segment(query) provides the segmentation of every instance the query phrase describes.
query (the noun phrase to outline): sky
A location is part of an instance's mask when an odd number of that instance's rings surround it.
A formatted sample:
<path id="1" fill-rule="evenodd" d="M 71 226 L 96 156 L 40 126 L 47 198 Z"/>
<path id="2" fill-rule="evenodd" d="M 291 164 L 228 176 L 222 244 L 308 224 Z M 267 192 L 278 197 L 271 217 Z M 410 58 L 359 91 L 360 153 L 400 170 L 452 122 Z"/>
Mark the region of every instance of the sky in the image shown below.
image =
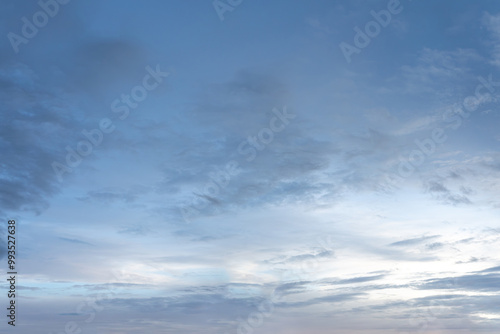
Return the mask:
<path id="1" fill-rule="evenodd" d="M 189 334 L 321 334 L 498 333 L 500 329 L 500 200 L 500 114 L 500 4 L 493 0 L 348 0 L 197 0 L 105 0 L 4 0 L 0 17 L 0 221 L 2 333 Z M 8 325 L 7 221 L 16 220 L 16 326 Z"/>

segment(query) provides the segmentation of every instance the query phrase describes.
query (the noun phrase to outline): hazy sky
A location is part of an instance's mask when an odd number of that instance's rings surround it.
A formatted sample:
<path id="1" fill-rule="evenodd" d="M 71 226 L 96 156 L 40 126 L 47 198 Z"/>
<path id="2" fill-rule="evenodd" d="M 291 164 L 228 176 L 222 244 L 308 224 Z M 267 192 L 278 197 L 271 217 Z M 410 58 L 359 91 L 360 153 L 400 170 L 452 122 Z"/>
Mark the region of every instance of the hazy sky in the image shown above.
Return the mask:
<path id="1" fill-rule="evenodd" d="M 16 329 L 7 325 L 4 313 L 0 327 L 11 333 L 71 333 L 128 334 L 134 333 L 281 334 L 498 333 L 500 329 L 500 199 L 500 114 L 500 2 L 492 0 L 382 0 L 219 0 L 139 0 L 41 0 L 4 0 L 1 9 L 0 78 L 0 203 L 2 268 L 6 268 L 7 219 L 18 220 L 18 305 Z M 7 282 L 2 278 L 2 309 L 7 306 Z"/>

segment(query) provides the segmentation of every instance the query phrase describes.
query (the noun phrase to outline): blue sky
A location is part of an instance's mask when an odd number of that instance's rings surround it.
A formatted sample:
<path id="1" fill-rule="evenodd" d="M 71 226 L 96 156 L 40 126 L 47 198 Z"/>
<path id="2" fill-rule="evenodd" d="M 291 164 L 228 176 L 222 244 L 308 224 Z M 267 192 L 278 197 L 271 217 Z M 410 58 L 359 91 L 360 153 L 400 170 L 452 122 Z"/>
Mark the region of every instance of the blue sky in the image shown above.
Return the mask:
<path id="1" fill-rule="evenodd" d="M 500 328 L 499 301 L 500 263 L 497 255 L 500 243 L 499 208 L 500 172 L 498 100 L 500 96 L 500 7 L 496 1 L 320 1 L 278 0 L 164 1 L 40 1 L 5 1 L 0 22 L 3 37 L 0 47 L 0 145 L 2 154 L 0 186 L 1 258 L 6 263 L 7 219 L 18 221 L 18 318 L 15 330 L 4 321 L 0 326 L 9 332 L 128 334 L 135 333 L 309 333 L 375 334 L 384 333 L 497 333 Z"/>

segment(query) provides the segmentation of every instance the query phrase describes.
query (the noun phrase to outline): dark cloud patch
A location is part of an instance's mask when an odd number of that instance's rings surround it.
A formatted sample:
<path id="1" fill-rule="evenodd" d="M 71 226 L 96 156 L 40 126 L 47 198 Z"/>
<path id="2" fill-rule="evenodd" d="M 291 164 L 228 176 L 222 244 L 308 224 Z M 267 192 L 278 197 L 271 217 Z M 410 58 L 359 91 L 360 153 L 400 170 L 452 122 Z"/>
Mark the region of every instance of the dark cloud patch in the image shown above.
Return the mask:
<path id="1" fill-rule="evenodd" d="M 290 264 L 297 263 L 309 260 L 318 259 L 326 259 L 335 257 L 335 252 L 331 250 L 321 250 L 314 253 L 308 253 L 290 256 L 282 256 L 263 261 L 263 262 L 275 265 L 282 264 Z"/>
<path id="2" fill-rule="evenodd" d="M 417 238 L 409 239 L 404 240 L 392 243 L 388 246 L 399 247 L 412 246 L 423 243 L 423 242 L 434 239 L 439 237 L 439 235 L 436 235 L 432 236 L 426 236 Z"/>
<path id="3" fill-rule="evenodd" d="M 70 82 L 74 89 L 87 94 L 99 102 L 110 101 L 122 93 L 129 93 L 132 86 L 128 83 L 133 82 L 142 83 L 142 79 L 146 73 L 145 67 L 148 65 L 156 65 L 148 63 L 147 55 L 143 49 L 130 41 L 117 39 L 103 39 L 89 38 L 72 49 L 73 54 L 69 55 L 72 59 L 72 63 L 64 63 L 60 64 L 61 69 Z"/>
<path id="4" fill-rule="evenodd" d="M 60 240 L 71 243 L 78 244 L 91 245 L 93 245 L 89 243 L 78 239 L 68 238 L 63 237 L 59 237 Z"/>
<path id="5" fill-rule="evenodd" d="M 179 255 L 177 256 L 168 256 L 151 258 L 148 263 L 166 264 L 171 263 L 184 263 L 184 264 L 188 263 L 199 264 L 203 263 L 207 264 L 212 263 L 210 264 L 215 264 L 219 261 L 217 260 L 208 258 L 200 256 Z"/>
<path id="6" fill-rule="evenodd" d="M 52 166 L 53 161 L 64 162 L 65 153 L 64 148 L 69 141 L 75 138 L 84 125 L 78 122 L 80 113 L 64 98 L 64 94 L 46 88 L 33 71 L 26 65 L 17 63 L 4 66 L 0 71 L 0 83 L 3 87 L 0 91 L 0 98 L 2 102 L 0 109 L 0 146 L 2 153 L 2 162 L 0 166 L 0 212 L 24 210 L 40 213 L 47 208 L 49 204 L 48 199 L 59 191 L 60 185 Z"/>
<path id="7" fill-rule="evenodd" d="M 438 289 L 463 289 L 469 291 L 498 291 L 499 287 L 500 278 L 500 274 L 494 273 L 489 274 L 484 274 L 466 275 L 453 278 L 447 278 L 431 279 L 424 282 L 419 286 L 419 289 L 429 290 Z"/>
<path id="8" fill-rule="evenodd" d="M 151 229 L 144 225 L 140 223 L 129 226 L 125 226 L 121 227 L 118 231 L 118 233 L 123 234 L 129 234 L 139 236 L 144 236 L 150 233 L 151 233 Z"/>
<path id="9" fill-rule="evenodd" d="M 305 254 L 294 256 L 288 258 L 283 262 L 299 262 L 313 259 L 318 258 L 329 258 L 334 257 L 335 253 L 332 251 L 325 250 L 316 254 Z"/>
<path id="10" fill-rule="evenodd" d="M 430 181 L 428 185 L 427 186 L 428 188 L 426 189 L 430 192 L 433 192 L 448 193 L 449 191 L 450 190 L 443 185 L 443 184 L 436 181 Z"/>
<path id="11" fill-rule="evenodd" d="M 220 323 L 222 328 L 230 329 L 234 329 L 237 324 L 238 317 L 242 317 L 246 318 L 252 312 L 257 310 L 260 303 L 265 302 L 265 297 L 260 297 L 241 299 L 227 299 L 224 295 L 217 293 L 196 294 L 196 293 L 170 297 L 132 298 L 128 299 L 122 298 L 114 298 L 100 302 L 108 311 L 120 311 L 121 314 L 125 314 L 129 317 L 135 319 L 139 318 L 144 321 L 152 320 L 150 321 L 180 324 L 190 324 L 193 326 L 209 326 L 213 327 L 214 323 Z"/>
<path id="12" fill-rule="evenodd" d="M 37 291 L 42 290 L 41 288 L 37 287 L 26 286 L 22 285 L 19 285 L 15 287 L 20 290 Z"/>
<path id="13" fill-rule="evenodd" d="M 357 299 L 361 297 L 367 295 L 363 293 L 343 293 L 341 294 L 332 295 L 312 299 L 305 301 L 299 302 L 295 302 L 281 303 L 277 305 L 279 306 L 289 308 L 305 307 L 325 303 L 338 303 Z"/>
<path id="14" fill-rule="evenodd" d="M 327 283 L 334 285 L 353 284 L 370 282 L 378 280 L 380 280 L 386 277 L 386 275 L 377 275 L 373 276 L 365 276 L 350 278 L 348 279 L 332 280 Z"/>
<path id="15" fill-rule="evenodd" d="M 433 195 L 433 197 L 443 203 L 455 206 L 462 205 L 469 205 L 473 202 L 465 195 L 470 195 L 474 193 L 472 189 L 464 186 L 460 186 L 458 192 L 454 193 L 447 187 L 442 182 L 435 180 L 431 180 L 426 183 L 425 187 L 427 192 Z"/>
<path id="16" fill-rule="evenodd" d="M 109 204 L 115 202 L 131 203 L 135 201 L 138 197 L 147 193 L 151 190 L 148 187 L 140 185 L 136 185 L 128 188 L 110 188 L 92 191 L 87 192 L 86 196 L 76 198 L 79 200 L 87 202 L 96 202 L 105 204 Z"/>
<path id="17" fill-rule="evenodd" d="M 426 244 L 425 248 L 429 250 L 433 251 L 431 250 L 436 250 L 441 248 L 445 245 L 444 244 L 439 242 L 435 242 L 435 243 Z"/>
<path id="18" fill-rule="evenodd" d="M 286 95 L 287 89 L 280 81 L 273 77 L 264 75 L 250 70 L 240 70 L 235 76 L 234 80 L 227 84 L 221 86 L 222 90 L 226 90 L 229 95 L 252 94 L 258 96 L 263 96 L 267 95 L 272 96 L 279 96 Z"/>
<path id="19" fill-rule="evenodd" d="M 497 267 L 493 267 L 485 269 L 479 272 L 500 272 L 500 266 L 495 266 Z"/>
<path id="20" fill-rule="evenodd" d="M 446 202 L 453 205 L 467 204 L 472 204 L 472 201 L 467 197 L 463 195 L 457 195 L 449 194 L 445 199 Z"/>
<path id="21" fill-rule="evenodd" d="M 155 286 L 151 284 L 128 283 L 105 283 L 103 284 L 85 284 L 73 285 L 72 289 L 73 288 L 77 289 L 80 288 L 84 288 L 90 291 L 104 291 L 102 290 L 110 291 L 114 289 L 142 289 L 151 288 Z"/>
<path id="22" fill-rule="evenodd" d="M 460 300 L 461 302 L 466 295 L 458 294 L 449 294 L 447 295 L 435 295 L 417 298 L 413 298 L 405 300 L 389 301 L 381 305 L 376 305 L 365 307 L 358 308 L 361 310 L 392 310 L 397 309 L 402 310 L 403 314 L 402 315 L 392 314 L 397 318 L 411 318 L 415 312 L 419 312 L 419 308 L 427 308 L 428 310 L 431 308 L 438 308 L 443 307 L 444 304 L 450 304 L 454 303 L 459 305 Z"/>
<path id="23" fill-rule="evenodd" d="M 215 240 L 220 239 L 220 238 L 213 236 L 204 236 L 197 238 L 193 239 L 193 241 L 204 242 L 209 242 Z"/>
<path id="24" fill-rule="evenodd" d="M 472 188 L 463 186 L 460 186 L 459 190 L 461 190 L 459 191 L 465 195 L 470 195 L 474 193 L 474 190 Z"/>
<path id="25" fill-rule="evenodd" d="M 475 257 L 471 257 L 466 261 L 458 261 L 455 263 L 460 264 L 471 263 L 478 262 L 481 260 Z"/>
<path id="26" fill-rule="evenodd" d="M 300 281 L 298 282 L 294 282 L 282 284 L 277 287 L 275 291 L 280 295 L 284 295 L 283 296 L 297 293 L 301 293 L 307 290 L 305 286 L 311 283 L 310 281 Z"/>
<path id="27" fill-rule="evenodd" d="M 456 171 L 450 171 L 448 177 L 452 179 L 461 179 L 463 178 L 462 175 L 461 175 Z"/>
<path id="28" fill-rule="evenodd" d="M 205 194 L 192 193 L 195 195 L 210 202 L 211 203 L 216 205 L 220 205 L 221 203 L 221 201 L 216 198 L 213 197 Z"/>
<path id="29" fill-rule="evenodd" d="M 476 239 L 472 237 L 470 238 L 468 238 L 462 239 L 456 242 L 457 243 L 465 243 L 465 244 L 473 242 Z"/>

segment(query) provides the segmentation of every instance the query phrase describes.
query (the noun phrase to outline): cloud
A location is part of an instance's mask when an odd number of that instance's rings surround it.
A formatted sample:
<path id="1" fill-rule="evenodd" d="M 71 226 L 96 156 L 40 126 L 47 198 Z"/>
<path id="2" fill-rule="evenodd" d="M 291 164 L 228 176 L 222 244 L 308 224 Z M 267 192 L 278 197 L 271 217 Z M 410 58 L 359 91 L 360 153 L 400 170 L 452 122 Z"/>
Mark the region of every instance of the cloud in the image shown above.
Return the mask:
<path id="1" fill-rule="evenodd" d="M 491 55 L 492 53 L 492 63 L 497 66 L 500 66 L 500 58 L 497 53 L 500 51 L 500 14 L 493 15 L 487 12 L 485 12 L 482 19 L 482 22 L 490 33 L 491 38 L 490 43 L 492 50 Z"/>
<path id="2" fill-rule="evenodd" d="M 269 260 L 263 262 L 268 263 L 275 265 L 282 264 L 290 264 L 302 262 L 304 261 L 316 259 L 333 258 L 335 257 L 335 252 L 331 250 L 322 250 L 315 253 L 309 253 L 297 255 L 280 257 Z"/>
<path id="3" fill-rule="evenodd" d="M 498 291 L 498 281 L 500 278 L 500 274 L 494 273 L 490 274 L 481 274 L 467 275 L 455 277 L 451 277 L 434 279 L 427 280 L 422 283 L 418 288 L 428 290 L 439 289 L 464 289 L 468 291 Z"/>
<path id="4" fill-rule="evenodd" d="M 1 101 L 0 144 L 4 161 L 0 167 L 0 212 L 26 210 L 39 214 L 49 206 L 48 199 L 59 191 L 60 187 L 51 164 L 54 161 L 64 159 L 65 154 L 56 148 L 65 148 L 62 144 L 75 137 L 74 130 L 81 127 L 73 114 L 75 109 L 63 94 L 59 94 L 53 89 L 46 88 L 34 72 L 25 64 L 18 63 L 4 66 L 0 71 Z"/>
<path id="5" fill-rule="evenodd" d="M 399 80 L 403 78 L 402 85 L 398 90 L 404 89 L 404 93 L 417 94 L 423 94 L 432 92 L 439 95 L 440 100 L 445 101 L 452 101 L 459 91 L 454 91 L 454 87 L 453 83 L 467 81 L 471 76 L 471 68 L 473 68 L 475 63 L 481 63 L 484 58 L 475 50 L 470 48 L 451 50 L 453 51 L 427 48 L 423 48 L 420 53 L 415 65 L 402 65 Z"/>
<path id="6" fill-rule="evenodd" d="M 430 192 L 435 192 L 448 193 L 449 191 L 443 184 L 436 181 L 431 181 L 428 184 L 428 188 L 426 189 Z"/>
<path id="7" fill-rule="evenodd" d="M 473 202 L 465 195 L 471 194 L 472 190 L 468 188 L 461 186 L 459 190 L 463 194 L 456 193 L 452 193 L 452 191 L 446 187 L 443 183 L 435 180 L 429 180 L 426 185 L 426 192 L 433 194 L 436 199 L 445 204 L 458 205 L 464 204 L 469 205 Z"/>
<path id="8" fill-rule="evenodd" d="M 282 284 L 279 285 L 275 290 L 278 295 L 282 295 L 282 296 L 299 293 L 306 291 L 306 285 L 312 283 L 309 281 L 297 281 L 299 282 L 294 282 Z"/>
<path id="9" fill-rule="evenodd" d="M 480 261 L 481 260 L 475 257 L 470 257 L 470 259 L 466 261 L 458 261 L 455 263 L 459 264 L 472 263 Z"/>
<path id="10" fill-rule="evenodd" d="M 345 279 L 341 279 L 333 280 L 329 279 L 323 280 L 320 282 L 325 282 L 328 284 L 334 285 L 353 284 L 369 282 L 380 280 L 386 277 L 388 275 L 382 274 L 381 275 L 369 276 L 363 276 Z"/>
<path id="11" fill-rule="evenodd" d="M 236 74 L 234 78 L 225 83 L 208 86 L 201 94 L 195 107 L 185 113 L 192 126 L 183 135 L 183 150 L 178 152 L 175 159 L 171 159 L 162 163 L 164 180 L 156 185 L 157 192 L 176 194 L 176 201 L 182 207 L 198 206 L 199 216 L 217 214 L 231 209 L 277 203 L 281 204 L 301 202 L 314 205 L 321 196 L 325 202 L 330 198 L 337 196 L 339 192 L 332 183 L 323 181 L 324 173 L 329 169 L 332 157 L 342 152 L 331 141 L 319 140 L 301 130 L 300 111 L 286 107 L 287 87 L 269 74 L 263 75 L 256 71 L 244 70 Z M 250 145 L 244 146 L 248 151 L 242 152 L 242 145 L 251 137 L 258 136 L 263 129 L 268 128 L 271 120 L 276 117 L 273 109 L 284 110 L 296 116 L 285 124 L 282 131 L 274 133 L 272 142 L 255 150 L 255 157 L 248 162 Z M 227 185 L 222 187 L 214 194 L 207 191 L 208 184 L 212 181 L 212 175 L 220 173 L 230 160 L 238 163 L 239 174 L 231 177 Z M 179 215 L 177 208 L 163 208 L 172 214 Z M 201 131 L 205 135 L 202 141 L 198 138 Z M 193 203 L 204 203 L 209 205 L 197 205 Z M 308 177 L 308 182 L 301 181 Z"/>
<path id="12" fill-rule="evenodd" d="M 439 235 L 436 235 L 432 236 L 427 236 L 416 238 L 403 240 L 389 244 L 391 245 L 388 246 L 392 246 L 403 247 L 416 245 L 439 237 Z"/>
<path id="13" fill-rule="evenodd" d="M 67 242 L 78 244 L 93 245 L 89 243 L 78 239 L 68 238 L 63 237 L 59 237 L 59 239 Z"/>
<path id="14" fill-rule="evenodd" d="M 358 298 L 367 295 L 363 293 L 343 293 L 339 294 L 310 299 L 310 300 L 299 302 L 293 302 L 281 303 L 277 305 L 279 306 L 289 308 L 307 307 L 309 306 L 326 303 L 338 303 L 358 299 Z"/>
<path id="15" fill-rule="evenodd" d="M 500 266 L 495 266 L 497 267 L 493 267 L 482 270 L 481 272 L 500 272 Z"/>
<path id="16" fill-rule="evenodd" d="M 99 190 L 95 190 L 87 192 L 86 196 L 76 198 L 79 199 L 77 200 L 88 202 L 92 201 L 105 204 L 109 204 L 115 202 L 131 203 L 135 201 L 139 196 L 146 194 L 151 191 L 149 187 L 142 185 L 133 185 L 127 189 L 118 187 L 108 188 Z"/>

